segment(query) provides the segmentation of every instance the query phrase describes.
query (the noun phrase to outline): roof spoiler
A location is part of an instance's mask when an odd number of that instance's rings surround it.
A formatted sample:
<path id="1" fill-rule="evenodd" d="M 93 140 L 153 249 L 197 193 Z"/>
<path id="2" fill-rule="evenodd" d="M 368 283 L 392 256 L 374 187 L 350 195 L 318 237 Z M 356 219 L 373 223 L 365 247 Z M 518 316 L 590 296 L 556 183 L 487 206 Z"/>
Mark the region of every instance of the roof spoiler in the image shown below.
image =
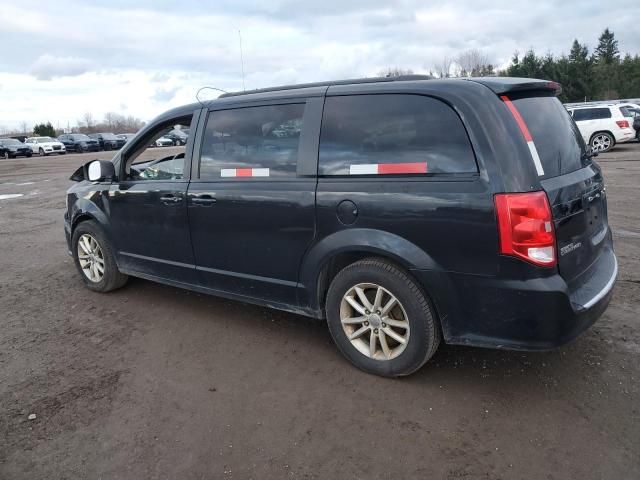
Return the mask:
<path id="1" fill-rule="evenodd" d="M 557 96 L 562 92 L 562 88 L 560 84 L 556 82 L 547 80 L 513 77 L 473 77 L 465 79 L 467 80 L 482 84 L 490 89 L 498 95 L 502 95 L 512 93 L 516 93 L 528 91 L 545 91 L 550 92 Z"/>

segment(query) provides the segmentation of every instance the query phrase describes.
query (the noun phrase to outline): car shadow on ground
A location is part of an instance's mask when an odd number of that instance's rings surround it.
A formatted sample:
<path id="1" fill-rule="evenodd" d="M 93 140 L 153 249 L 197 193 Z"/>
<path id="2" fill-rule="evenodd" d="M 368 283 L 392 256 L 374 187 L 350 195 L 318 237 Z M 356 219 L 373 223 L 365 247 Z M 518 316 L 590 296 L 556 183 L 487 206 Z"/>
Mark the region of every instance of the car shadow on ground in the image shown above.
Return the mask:
<path id="1" fill-rule="evenodd" d="M 413 384 L 449 384 L 464 383 L 467 387 L 473 387 L 474 383 L 484 388 L 493 384 L 505 390 L 515 390 L 526 385 L 537 388 L 551 388 L 561 386 L 580 389 L 579 385 L 584 379 L 576 372 L 584 372 L 585 367 L 598 367 L 606 355 L 606 347 L 600 336 L 596 326 L 568 345 L 550 351 L 536 352 L 512 351 L 441 344 L 435 355 L 419 370 L 410 376 L 399 380 Z M 161 302 L 163 307 L 182 312 L 180 321 L 209 321 L 219 323 L 226 329 L 236 329 L 235 336 L 260 335 L 268 352 L 270 343 L 274 345 L 292 345 L 308 354 L 300 362 L 300 369 L 313 368 L 317 365 L 331 365 L 338 369 L 336 362 L 340 362 L 345 371 L 351 370 L 354 374 L 376 378 L 357 370 L 342 358 L 332 341 L 325 322 L 295 314 L 170 287 L 140 279 L 132 279 L 127 286 L 117 294 L 136 297 L 153 298 L 152 303 Z"/>

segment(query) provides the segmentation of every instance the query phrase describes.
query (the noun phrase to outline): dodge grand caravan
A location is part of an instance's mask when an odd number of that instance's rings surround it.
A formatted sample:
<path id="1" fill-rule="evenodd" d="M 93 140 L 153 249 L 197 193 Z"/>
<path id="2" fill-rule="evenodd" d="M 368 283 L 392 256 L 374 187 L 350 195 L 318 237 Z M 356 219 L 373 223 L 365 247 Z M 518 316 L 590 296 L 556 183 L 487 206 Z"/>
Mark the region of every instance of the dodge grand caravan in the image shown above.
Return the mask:
<path id="1" fill-rule="evenodd" d="M 531 79 L 497 78 L 430 80 L 416 76 L 393 79 L 368 79 L 301 85 L 224 95 L 218 99 L 170 110 L 149 124 L 110 161 L 91 161 L 70 177 L 77 182 L 68 190 L 65 229 L 70 253 L 88 289 L 105 293 L 124 285 L 129 275 L 188 289 L 325 319 L 340 352 L 360 369 L 385 376 L 404 376 L 417 370 L 434 354 L 440 342 L 487 347 L 536 350 L 553 348 L 573 339 L 595 322 L 608 305 L 618 270 L 607 219 L 606 192 L 602 174 L 572 119 L 556 97 L 560 87 L 556 83 Z M 187 145 L 160 150 L 147 148 L 155 139 L 176 128 L 191 130 Z"/>

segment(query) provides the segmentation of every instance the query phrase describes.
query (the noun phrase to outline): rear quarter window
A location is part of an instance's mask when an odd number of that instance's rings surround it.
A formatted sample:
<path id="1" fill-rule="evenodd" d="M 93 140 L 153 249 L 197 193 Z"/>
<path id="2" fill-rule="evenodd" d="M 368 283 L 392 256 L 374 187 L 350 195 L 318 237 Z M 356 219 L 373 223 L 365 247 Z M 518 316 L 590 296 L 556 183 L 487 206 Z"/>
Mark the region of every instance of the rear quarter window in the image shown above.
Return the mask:
<path id="1" fill-rule="evenodd" d="M 324 176 L 370 174 L 441 174 L 474 173 L 478 171 L 474 154 L 465 129 L 458 115 L 444 102 L 420 95 L 385 94 L 381 95 L 358 95 L 326 97 L 321 130 L 319 156 L 319 174 Z"/>
<path id="2" fill-rule="evenodd" d="M 553 177 L 572 172 L 586 166 L 589 162 L 585 145 L 579 130 L 574 121 L 579 110 L 574 110 L 573 119 L 557 98 L 550 96 L 530 96 L 521 98 L 512 98 L 512 102 L 522 117 L 531 135 L 544 170 L 544 178 Z M 604 110 L 608 112 L 608 109 L 589 109 L 593 110 Z"/>

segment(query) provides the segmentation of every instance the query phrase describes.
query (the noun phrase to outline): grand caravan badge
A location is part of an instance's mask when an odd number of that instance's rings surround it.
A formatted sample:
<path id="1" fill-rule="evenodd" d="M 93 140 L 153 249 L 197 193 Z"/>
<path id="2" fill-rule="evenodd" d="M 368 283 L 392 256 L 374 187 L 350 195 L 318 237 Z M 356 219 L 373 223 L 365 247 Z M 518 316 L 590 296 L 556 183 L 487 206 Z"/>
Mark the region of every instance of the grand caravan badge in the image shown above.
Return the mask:
<path id="1" fill-rule="evenodd" d="M 574 243 L 572 242 L 565 246 L 560 249 L 560 253 L 562 257 L 563 256 L 574 251 L 582 246 L 581 242 Z"/>

